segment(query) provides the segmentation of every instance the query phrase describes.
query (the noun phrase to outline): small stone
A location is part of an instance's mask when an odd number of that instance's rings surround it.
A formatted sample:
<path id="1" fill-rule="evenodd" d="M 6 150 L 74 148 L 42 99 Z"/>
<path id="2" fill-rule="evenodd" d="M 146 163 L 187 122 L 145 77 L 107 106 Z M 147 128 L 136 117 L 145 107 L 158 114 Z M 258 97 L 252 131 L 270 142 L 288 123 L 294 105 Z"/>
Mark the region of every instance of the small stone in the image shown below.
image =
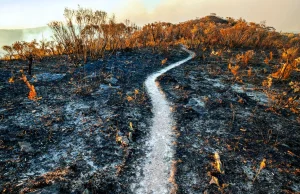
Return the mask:
<path id="1" fill-rule="evenodd" d="M 119 80 L 113 77 L 112 77 L 108 79 L 105 79 L 105 81 L 109 83 L 114 85 L 114 83 L 115 85 L 118 81 Z"/>
<path id="2" fill-rule="evenodd" d="M 100 84 L 100 89 L 105 90 L 106 90 L 110 88 L 109 86 L 104 84 Z"/>
<path id="3" fill-rule="evenodd" d="M 83 194 L 89 194 L 89 190 L 87 189 L 86 188 L 83 192 Z"/>
<path id="4" fill-rule="evenodd" d="M 33 152 L 33 149 L 30 143 L 26 142 L 18 142 L 18 143 L 20 147 L 21 151 L 28 152 L 26 153 L 30 152 Z"/>
<path id="5" fill-rule="evenodd" d="M 130 131 L 128 136 L 130 137 L 128 137 L 131 143 L 132 141 L 133 143 L 132 136 L 132 131 L 131 133 Z"/>
<path id="6" fill-rule="evenodd" d="M 131 91 L 130 91 L 126 92 L 127 97 L 128 96 L 131 96 L 135 94 Z"/>

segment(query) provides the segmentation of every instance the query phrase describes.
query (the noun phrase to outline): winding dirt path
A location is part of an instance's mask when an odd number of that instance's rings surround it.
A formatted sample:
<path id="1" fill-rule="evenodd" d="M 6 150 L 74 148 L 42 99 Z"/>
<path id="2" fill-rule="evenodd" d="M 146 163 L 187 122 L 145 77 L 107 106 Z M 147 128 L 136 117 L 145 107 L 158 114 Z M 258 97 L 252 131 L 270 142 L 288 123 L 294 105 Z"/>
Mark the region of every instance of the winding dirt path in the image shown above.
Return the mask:
<path id="1" fill-rule="evenodd" d="M 193 58 L 195 54 L 185 48 L 181 48 L 191 55 L 185 59 L 170 65 L 159 71 L 151 75 L 146 79 L 145 84 L 148 93 L 152 101 L 153 107 L 152 111 L 154 115 L 152 120 L 153 122 L 151 127 L 150 138 L 147 143 L 147 145 L 150 149 L 145 160 L 145 164 L 142 168 L 142 175 L 138 174 L 138 179 L 141 180 L 137 188 L 132 191 L 135 193 L 145 194 L 150 193 L 155 193 L 160 194 L 169 193 L 172 187 L 168 180 L 170 176 L 171 166 L 172 161 L 174 153 L 172 143 L 174 139 L 172 131 L 172 127 L 174 124 L 170 108 L 169 103 L 166 99 L 163 93 L 158 86 L 158 84 L 156 81 L 157 78 L 171 69 L 176 67 L 184 63 Z"/>

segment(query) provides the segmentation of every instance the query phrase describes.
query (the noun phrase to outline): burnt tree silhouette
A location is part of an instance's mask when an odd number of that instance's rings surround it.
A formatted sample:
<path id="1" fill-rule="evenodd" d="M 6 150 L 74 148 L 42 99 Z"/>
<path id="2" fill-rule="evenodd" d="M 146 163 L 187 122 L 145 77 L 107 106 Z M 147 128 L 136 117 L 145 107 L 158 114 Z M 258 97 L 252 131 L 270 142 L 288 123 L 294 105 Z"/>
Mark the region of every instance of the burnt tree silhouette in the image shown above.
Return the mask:
<path id="1" fill-rule="evenodd" d="M 31 54 L 29 54 L 28 58 L 27 56 L 28 64 L 28 74 L 31 75 L 32 75 L 32 69 L 33 59 L 33 55 Z"/>

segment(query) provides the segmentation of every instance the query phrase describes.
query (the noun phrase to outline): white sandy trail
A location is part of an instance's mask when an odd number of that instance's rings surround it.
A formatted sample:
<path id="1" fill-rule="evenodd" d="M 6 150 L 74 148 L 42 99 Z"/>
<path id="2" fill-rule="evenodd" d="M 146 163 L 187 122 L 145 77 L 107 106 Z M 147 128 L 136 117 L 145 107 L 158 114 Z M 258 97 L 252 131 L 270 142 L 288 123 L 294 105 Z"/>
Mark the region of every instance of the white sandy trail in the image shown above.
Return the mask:
<path id="1" fill-rule="evenodd" d="M 152 101 L 153 107 L 152 111 L 154 115 L 153 122 L 151 127 L 150 138 L 146 145 L 149 146 L 150 150 L 146 157 L 144 166 L 142 168 L 142 172 L 143 176 L 138 173 L 137 176 L 141 180 L 139 184 L 132 187 L 134 193 L 143 194 L 153 193 L 154 194 L 162 194 L 169 193 L 172 187 L 168 180 L 170 176 L 171 165 L 174 153 L 174 150 L 172 144 L 174 140 L 172 131 L 173 121 L 172 115 L 169 104 L 161 90 L 159 89 L 158 85 L 155 80 L 160 76 L 169 70 L 182 64 L 193 58 L 193 56 L 196 54 L 184 48 L 183 49 L 191 55 L 188 58 L 170 65 L 159 71 L 151 75 L 146 79 L 145 84 L 148 93 Z"/>

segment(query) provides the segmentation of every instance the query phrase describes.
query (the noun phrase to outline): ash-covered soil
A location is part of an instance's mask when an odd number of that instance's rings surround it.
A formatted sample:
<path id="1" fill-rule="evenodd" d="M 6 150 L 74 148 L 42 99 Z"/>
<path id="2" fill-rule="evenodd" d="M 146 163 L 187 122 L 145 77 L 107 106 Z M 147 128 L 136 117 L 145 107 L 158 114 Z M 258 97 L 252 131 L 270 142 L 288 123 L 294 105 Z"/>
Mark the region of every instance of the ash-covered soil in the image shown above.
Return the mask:
<path id="1" fill-rule="evenodd" d="M 149 136 L 152 114 L 151 110 L 152 106 L 143 84 L 148 75 L 170 64 L 186 58 L 189 54 L 175 47 L 167 54 L 153 53 L 151 49 L 145 49 L 119 52 L 109 58 L 89 63 L 83 67 L 76 67 L 67 62 L 67 57 L 48 58 L 34 64 L 33 77 L 27 76 L 30 83 L 35 86 L 39 100 L 30 102 L 27 97 L 29 90 L 21 78 L 19 70 L 26 67 L 26 63 L 20 61 L 8 62 L 0 61 L 0 192 L 8 193 L 130 193 L 132 183 L 139 183 L 135 176 L 137 168 L 144 162 L 146 149 L 145 143 Z M 174 163 L 170 180 L 177 187 L 177 193 L 300 193 L 299 178 L 299 140 L 300 134 L 299 116 L 288 110 L 274 108 L 274 104 L 267 96 L 261 83 L 274 69 L 262 63 L 263 59 L 258 57 L 251 61 L 252 75 L 247 76 L 247 68 L 241 70 L 240 79 L 235 78 L 228 70 L 228 60 L 234 53 L 225 53 L 220 57 L 210 55 L 211 51 L 197 53 L 196 58 L 166 73 L 158 79 L 163 90 L 172 106 L 173 117 L 178 125 L 173 130 L 177 137 Z M 222 174 L 216 167 L 215 152 L 220 156 Z M 280 91 L 285 83 L 278 83 L 276 90 Z M 162 67 L 161 60 L 168 58 L 167 63 Z M 14 83 L 8 83 L 9 77 L 14 77 Z M 265 167 L 259 170 L 265 158 Z"/>
<path id="2" fill-rule="evenodd" d="M 183 65 L 168 72 L 159 78 L 159 82 L 168 99 L 172 104 L 172 108 L 177 125 L 175 131 L 177 135 L 176 152 L 175 159 L 177 172 L 175 178 L 178 188 L 177 193 L 296 193 L 300 193 L 300 145 L 300 125 L 296 115 L 289 111 L 270 108 L 273 104 L 264 92 L 261 84 L 263 80 L 272 70 L 265 64 L 259 63 L 264 59 L 255 58 L 249 65 L 255 73 L 247 76 L 247 68 L 241 70 L 239 79 L 234 78 L 228 69 L 228 59 L 233 53 L 226 53 L 221 57 L 210 55 L 210 51 L 199 53 L 197 57 Z M 220 171 L 216 165 L 215 153 L 219 154 L 222 165 Z"/>
<path id="3" fill-rule="evenodd" d="M 144 145 L 148 135 L 151 116 L 151 104 L 146 93 L 143 83 L 148 75 L 163 67 L 161 63 L 163 59 L 168 58 L 166 65 L 180 60 L 188 56 L 186 52 L 174 47 L 169 53 L 153 53 L 151 49 L 144 49 L 126 52 L 122 51 L 106 59 L 89 63 L 83 67 L 72 66 L 64 57 L 49 58 L 34 64 L 33 77 L 27 76 L 28 80 L 33 84 L 40 99 L 36 101 L 30 101 L 27 97 L 29 91 L 25 84 L 20 78 L 19 70 L 26 67 L 26 62 L 1 62 L 1 72 L 0 137 L 0 192 L 6 193 L 130 193 L 130 186 L 135 180 L 135 167 L 142 162 L 145 154 Z M 13 76 L 15 83 L 8 83 L 8 79 Z"/>

